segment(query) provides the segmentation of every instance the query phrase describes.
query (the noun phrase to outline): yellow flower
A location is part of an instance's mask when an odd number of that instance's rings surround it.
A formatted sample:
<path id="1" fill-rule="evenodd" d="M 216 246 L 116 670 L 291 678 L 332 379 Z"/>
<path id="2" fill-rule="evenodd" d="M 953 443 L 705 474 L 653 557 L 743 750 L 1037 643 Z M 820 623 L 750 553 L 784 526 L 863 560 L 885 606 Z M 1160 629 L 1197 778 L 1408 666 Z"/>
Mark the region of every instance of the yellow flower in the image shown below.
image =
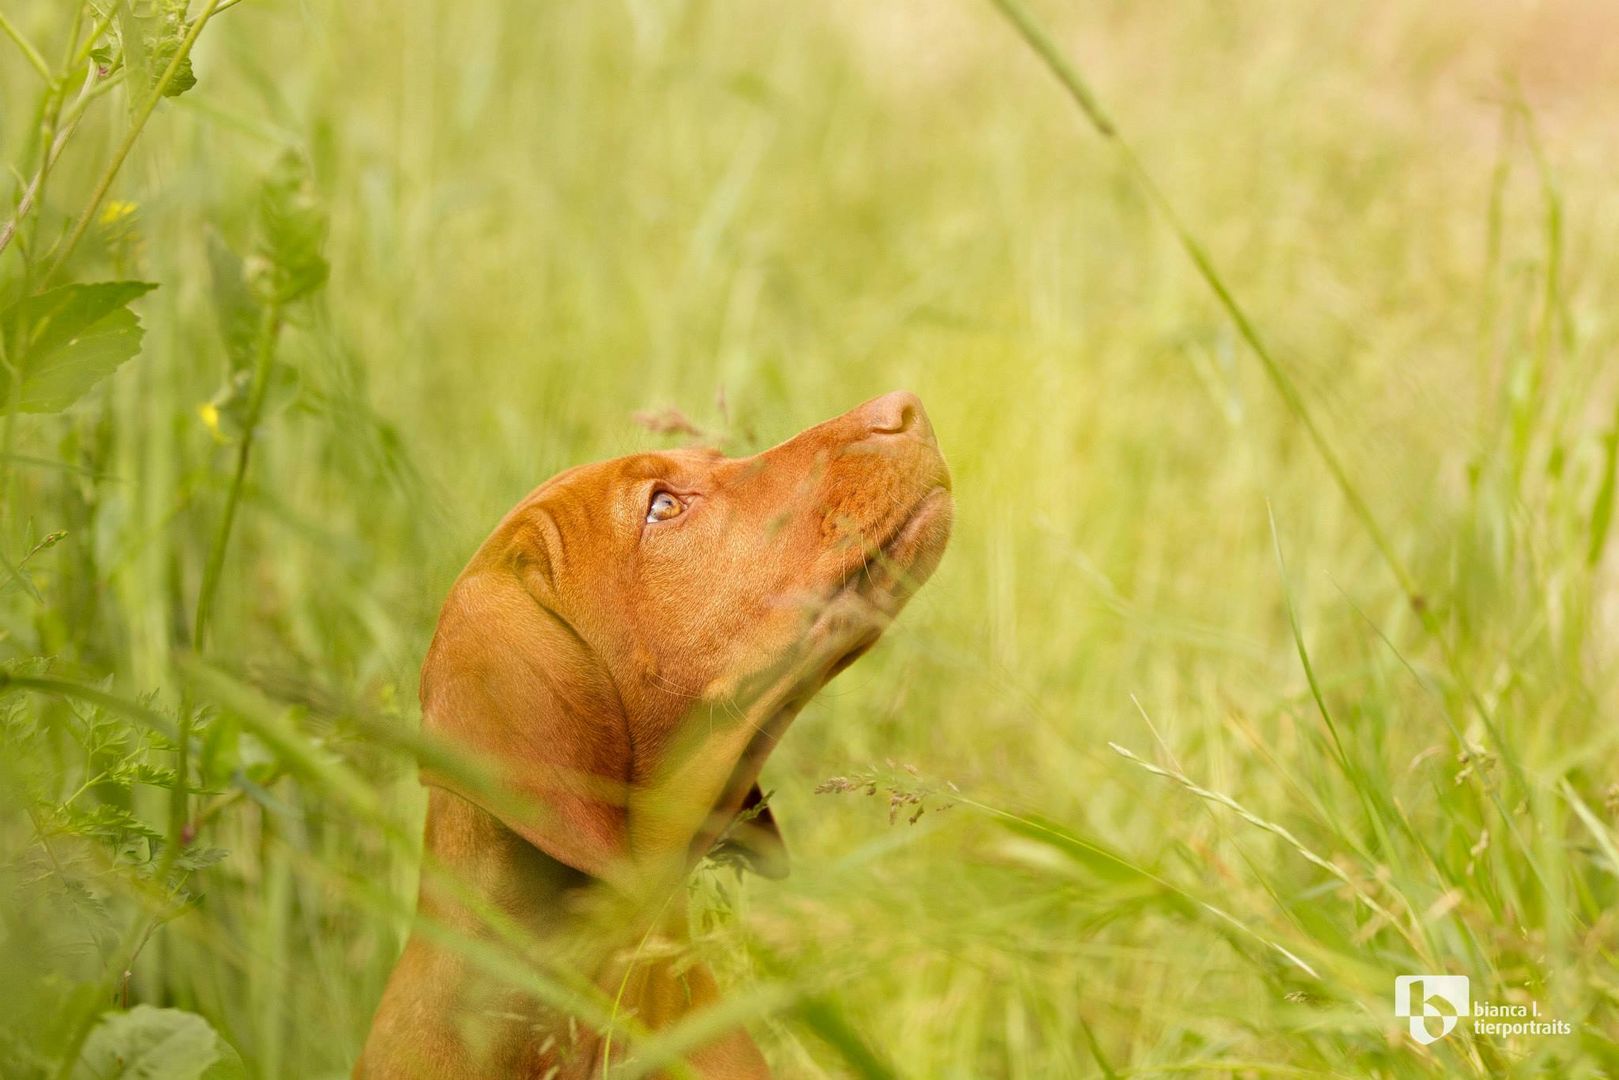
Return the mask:
<path id="1" fill-rule="evenodd" d="M 220 415 L 218 407 L 211 401 L 198 405 L 198 413 L 204 423 L 216 440 L 222 443 L 228 441 L 220 426 Z"/>
<path id="2" fill-rule="evenodd" d="M 136 211 L 138 207 L 134 202 L 119 200 L 112 200 L 105 205 L 100 216 L 100 224 L 105 225 L 114 225 L 132 216 Z"/>

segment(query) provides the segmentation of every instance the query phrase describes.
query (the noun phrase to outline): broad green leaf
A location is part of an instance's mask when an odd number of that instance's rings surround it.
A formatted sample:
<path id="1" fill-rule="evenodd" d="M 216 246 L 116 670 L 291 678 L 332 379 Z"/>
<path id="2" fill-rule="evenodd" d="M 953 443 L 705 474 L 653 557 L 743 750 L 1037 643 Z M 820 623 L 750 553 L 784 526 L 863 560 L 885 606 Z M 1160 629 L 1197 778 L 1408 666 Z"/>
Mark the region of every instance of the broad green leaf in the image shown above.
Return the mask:
<path id="1" fill-rule="evenodd" d="M 157 286 L 151 283 L 128 281 L 69 285 L 20 300 L 0 314 L 0 332 L 5 332 L 11 366 L 0 370 L 0 412 L 15 411 L 39 413 L 58 412 L 70 406 L 98 382 L 139 352 L 143 331 L 138 318 L 126 305 Z"/>
<path id="2" fill-rule="evenodd" d="M 152 55 L 153 82 L 160 78 L 178 52 L 188 28 L 182 23 L 157 39 Z M 190 55 L 182 58 L 173 75 L 163 89 L 163 95 L 167 97 L 177 97 L 194 87 L 197 83 Z"/>
<path id="3" fill-rule="evenodd" d="M 184 0 L 162 0 L 154 5 L 116 4 L 116 25 L 121 57 L 148 89 L 156 87 L 178 52 L 190 28 L 185 16 L 187 4 Z M 163 88 L 163 96 L 175 98 L 195 86 L 197 82 L 189 55 L 181 60 L 174 74 Z"/>
<path id="4" fill-rule="evenodd" d="M 88 1037 L 73 1076 L 75 1080 L 198 1080 L 221 1058 L 220 1039 L 205 1019 L 191 1012 L 140 1005 L 124 1013 L 108 1013 Z"/>

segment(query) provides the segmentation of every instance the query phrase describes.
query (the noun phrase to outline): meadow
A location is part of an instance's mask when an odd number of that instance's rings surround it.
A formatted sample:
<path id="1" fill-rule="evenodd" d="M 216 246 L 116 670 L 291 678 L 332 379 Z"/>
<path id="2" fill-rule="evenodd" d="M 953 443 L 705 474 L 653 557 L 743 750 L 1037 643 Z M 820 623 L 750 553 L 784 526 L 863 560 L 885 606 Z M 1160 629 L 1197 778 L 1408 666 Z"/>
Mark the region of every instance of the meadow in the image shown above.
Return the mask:
<path id="1" fill-rule="evenodd" d="M 941 568 L 884 641 L 805 710 L 764 771 L 793 865 L 781 882 L 706 866 L 693 882 L 699 946 L 782 1077 L 1619 1076 L 1619 539 L 1613 522 L 1619 431 L 1619 14 L 1598 0 L 1259 4 L 951 0 L 733 6 L 702 0 L 453 4 L 424 0 L 0 0 L 0 555 L 0 1076 L 320 1078 L 347 1075 L 412 916 L 425 799 L 415 777 L 416 677 L 444 592 L 487 530 L 531 486 L 576 462 L 697 440 L 748 453 L 894 387 L 921 394 L 955 475 L 956 532 Z M 1456 1034 L 1424 1047 L 1393 1012 L 1396 976 L 1467 974 L 1475 1000 L 1535 1005 L 1568 1035 Z"/>

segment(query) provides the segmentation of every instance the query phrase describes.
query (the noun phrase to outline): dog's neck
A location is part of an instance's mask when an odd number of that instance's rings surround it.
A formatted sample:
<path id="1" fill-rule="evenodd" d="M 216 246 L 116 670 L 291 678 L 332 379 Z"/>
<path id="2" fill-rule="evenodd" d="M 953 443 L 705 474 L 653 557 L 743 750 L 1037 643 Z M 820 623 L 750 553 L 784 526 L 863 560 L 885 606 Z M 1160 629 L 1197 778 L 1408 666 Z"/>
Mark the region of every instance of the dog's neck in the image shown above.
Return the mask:
<path id="1" fill-rule="evenodd" d="M 460 933 L 480 937 L 500 932 L 499 921 L 531 942 L 561 947 L 568 938 L 587 937 L 601 954 L 634 943 L 650 929 L 665 937 L 683 937 L 684 875 L 659 879 L 656 895 L 630 897 L 548 855 L 479 806 L 447 791 L 430 787 L 419 915 Z M 679 866 L 676 854 L 665 861 Z"/>
<path id="2" fill-rule="evenodd" d="M 508 920 L 527 934 L 547 938 L 567 930 L 570 902 L 591 888 L 591 878 L 545 854 L 480 807 L 448 791 L 431 787 L 424 843 L 426 860 L 420 898 L 420 916 L 442 922 L 461 932 L 482 936 L 492 917 Z"/>

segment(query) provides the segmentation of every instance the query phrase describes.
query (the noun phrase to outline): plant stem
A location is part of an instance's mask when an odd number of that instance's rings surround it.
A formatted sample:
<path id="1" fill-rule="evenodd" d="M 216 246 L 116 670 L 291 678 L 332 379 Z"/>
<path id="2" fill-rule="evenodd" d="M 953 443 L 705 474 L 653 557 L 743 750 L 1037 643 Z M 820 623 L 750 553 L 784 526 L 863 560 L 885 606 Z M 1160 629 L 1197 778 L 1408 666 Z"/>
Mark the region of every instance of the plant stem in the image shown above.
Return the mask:
<path id="1" fill-rule="evenodd" d="M 260 419 L 280 321 L 280 304 L 273 301 L 265 305 L 257 336 L 257 346 L 245 428 L 242 437 L 221 523 L 206 564 L 194 619 L 192 647 L 199 654 L 204 650 L 213 604 L 251 459 L 251 452 Z M 176 783 L 171 792 L 169 831 L 171 843 L 165 854 L 171 857 L 183 844 L 189 805 L 187 791 L 193 715 L 188 692 L 182 702 L 176 750 Z"/>
<path id="2" fill-rule="evenodd" d="M 84 20 L 86 7 L 81 3 L 76 5 L 66 44 L 62 78 L 49 80 L 38 101 L 32 131 L 42 142 L 40 166 L 23 199 L 30 208 L 43 192 L 50 167 L 59 148 L 57 140 L 66 74 L 76 66 L 78 39 Z M 11 395 L 6 404 L 0 448 L 0 507 L 8 506 L 20 394 L 26 366 L 26 350 L 11 356 L 8 327 L 0 326 L 0 363 L 10 377 Z M 0 238 L 1 253 L 18 228 L 25 212 L 23 204 L 19 203 L 18 211 Z M 32 262 L 24 257 L 18 295 L 27 295 L 31 292 Z M 106 24 L 104 20 L 91 35 L 90 43 L 103 31 Z M 0 562 L 10 569 L 10 563 L 0 554 Z M 30 137 L 29 156 L 35 151 Z"/>
<path id="3" fill-rule="evenodd" d="M 224 514 L 207 563 L 194 617 L 192 648 L 199 653 L 203 652 L 214 600 L 236 514 L 244 488 L 253 445 L 261 415 L 279 329 L 281 309 L 278 302 L 268 303 L 261 316 L 244 432 L 238 450 L 235 470 L 228 493 Z"/>
<path id="4" fill-rule="evenodd" d="M 155 85 L 136 113 L 129 129 L 115 151 L 112 159 L 94 188 L 90 199 L 70 234 L 53 261 L 46 275 L 47 283 L 62 267 L 81 240 L 153 111 L 189 54 L 202 30 L 218 8 L 221 0 L 208 0 L 207 4 L 193 23 Z"/>
<path id="5" fill-rule="evenodd" d="M 49 67 L 41 54 L 15 27 L 2 11 L 0 13 L 0 29 L 15 42 L 41 77 L 48 82 L 53 78 Z"/>
<path id="6" fill-rule="evenodd" d="M 45 184 L 50 172 L 78 125 L 88 104 L 104 89 L 117 82 L 117 75 L 103 83 L 93 70 L 86 78 L 78 96 L 57 128 L 42 163 L 24 192 L 12 217 L 0 231 L 0 254 L 8 246 L 23 220 L 32 209 Z"/>
<path id="7" fill-rule="evenodd" d="M 112 10 L 95 22 L 88 36 L 81 40 L 79 35 L 84 23 L 86 8 L 81 2 L 76 8 L 60 68 L 61 74 L 49 84 L 37 110 L 35 128 L 42 138 L 40 166 L 27 194 L 29 205 L 43 200 L 50 172 L 65 143 L 65 138 L 58 138 L 62 128 L 62 108 L 68 75 L 87 61 L 96 41 L 106 32 L 113 18 Z M 80 94 L 69 111 L 70 128 L 75 128 L 82 111 L 98 93 L 82 84 Z M 21 295 L 31 293 L 32 265 L 25 259 Z M 100 73 L 98 67 L 87 74 L 86 83 L 98 82 Z M 114 79 L 104 80 L 103 90 L 123 76 L 121 71 Z M 12 224 L 21 223 L 24 211 L 20 208 Z"/>

